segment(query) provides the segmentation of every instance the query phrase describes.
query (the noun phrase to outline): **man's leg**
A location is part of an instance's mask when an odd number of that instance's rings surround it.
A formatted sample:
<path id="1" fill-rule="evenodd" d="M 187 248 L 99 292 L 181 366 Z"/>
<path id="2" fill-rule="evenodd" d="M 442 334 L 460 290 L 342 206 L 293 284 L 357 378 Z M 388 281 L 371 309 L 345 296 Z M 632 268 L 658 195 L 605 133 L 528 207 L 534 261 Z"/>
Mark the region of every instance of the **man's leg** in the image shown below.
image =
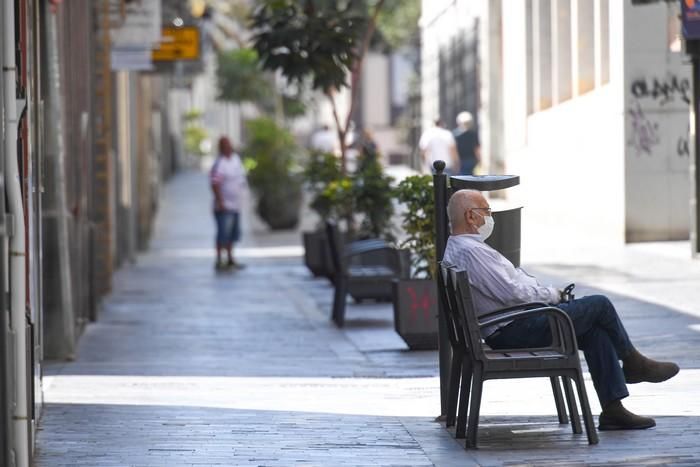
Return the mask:
<path id="1" fill-rule="evenodd" d="M 595 388 L 603 409 L 599 421 L 601 430 L 620 429 L 642 429 L 655 426 L 654 419 L 638 416 L 626 410 L 620 400 L 629 394 L 625 384 L 625 377 L 618 359 L 627 357 L 634 349 L 620 320 L 612 304 L 605 296 L 591 296 L 558 305 L 572 319 L 577 337 L 578 346 L 584 353 Z M 551 344 L 551 334 L 548 320 L 545 316 L 513 323 L 505 327 L 493 338 L 486 339 L 493 348 L 522 347 L 535 347 Z"/>
<path id="2" fill-rule="evenodd" d="M 236 261 L 233 254 L 233 248 L 235 244 L 240 238 L 240 215 L 238 211 L 231 211 L 231 223 L 229 233 L 229 239 L 230 244 L 228 251 L 228 264 L 229 266 L 237 269 L 241 269 L 245 268 L 245 265 L 241 263 Z"/>
<path id="3" fill-rule="evenodd" d="M 613 305 L 607 297 L 600 295 L 593 295 L 557 305 L 569 315 L 572 320 L 579 342 L 579 348 L 585 350 L 582 340 L 591 332 L 596 329 L 601 329 L 607 334 L 616 352 L 618 359 L 623 361 L 624 365 L 622 372 L 624 379 L 627 383 L 650 382 L 663 382 L 678 373 L 678 366 L 670 362 L 657 362 L 642 355 L 634 348 L 620 319 Z"/>
<path id="4" fill-rule="evenodd" d="M 216 256 L 215 269 L 221 269 L 224 265 L 222 258 L 222 254 L 225 247 L 225 224 L 224 213 L 218 211 L 214 213 L 216 225 Z"/>
<path id="5" fill-rule="evenodd" d="M 618 360 L 623 360 L 626 366 L 633 362 L 632 366 L 637 367 L 635 362 L 641 358 L 646 362 L 653 362 L 654 371 L 646 372 L 642 378 L 668 379 L 678 372 L 676 364 L 655 362 L 644 357 L 634 348 L 620 319 L 612 303 L 604 296 L 596 295 L 558 305 L 572 318 L 579 347 L 584 353 L 593 382 L 603 410 L 599 418 L 599 430 L 644 429 L 655 426 L 655 422 L 652 418 L 635 415 L 624 408 L 620 400 L 629 395 L 625 384 L 629 379 L 626 371 L 621 368 Z"/>
<path id="6" fill-rule="evenodd" d="M 597 330 L 603 330 L 607 335 L 614 351 L 612 355 L 617 357 L 617 360 L 623 360 L 631 353 L 633 346 L 623 325 L 613 305 L 607 297 L 600 295 L 593 295 L 574 300 L 567 303 L 562 303 L 557 306 L 567 313 L 572 320 L 580 348 L 585 351 L 582 340 L 586 338 L 588 334 Z"/>

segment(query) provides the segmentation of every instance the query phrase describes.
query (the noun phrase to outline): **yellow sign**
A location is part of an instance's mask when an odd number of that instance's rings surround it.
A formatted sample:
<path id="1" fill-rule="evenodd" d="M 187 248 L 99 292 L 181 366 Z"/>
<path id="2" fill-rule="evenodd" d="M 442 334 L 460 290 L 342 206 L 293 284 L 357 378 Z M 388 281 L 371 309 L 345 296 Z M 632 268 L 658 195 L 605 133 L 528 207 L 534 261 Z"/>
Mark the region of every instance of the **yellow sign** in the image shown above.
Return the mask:
<path id="1" fill-rule="evenodd" d="M 185 26 L 183 27 L 163 27 L 161 41 L 157 48 L 152 51 L 152 61 L 194 60 L 199 58 L 199 30 L 197 27 Z"/>

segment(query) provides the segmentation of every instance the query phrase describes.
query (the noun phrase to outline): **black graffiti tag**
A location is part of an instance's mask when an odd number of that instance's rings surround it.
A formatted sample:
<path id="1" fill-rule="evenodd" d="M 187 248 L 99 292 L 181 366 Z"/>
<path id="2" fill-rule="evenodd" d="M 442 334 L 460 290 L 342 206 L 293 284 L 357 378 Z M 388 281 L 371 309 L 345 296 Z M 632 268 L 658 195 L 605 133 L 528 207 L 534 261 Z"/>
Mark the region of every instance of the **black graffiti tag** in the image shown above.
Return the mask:
<path id="1" fill-rule="evenodd" d="M 650 98 L 654 100 L 658 100 L 661 106 L 672 100 L 678 98 L 687 104 L 690 104 L 690 84 L 687 78 L 680 79 L 674 75 L 669 75 L 665 80 L 656 78 L 648 80 L 644 78 L 637 79 L 632 82 L 630 90 L 633 96 L 639 99 L 646 98 Z"/>
<path id="2" fill-rule="evenodd" d="M 677 155 L 680 157 L 690 157 L 689 139 L 690 127 L 688 124 L 686 132 L 682 135 L 677 138 L 677 143 L 676 147 Z"/>

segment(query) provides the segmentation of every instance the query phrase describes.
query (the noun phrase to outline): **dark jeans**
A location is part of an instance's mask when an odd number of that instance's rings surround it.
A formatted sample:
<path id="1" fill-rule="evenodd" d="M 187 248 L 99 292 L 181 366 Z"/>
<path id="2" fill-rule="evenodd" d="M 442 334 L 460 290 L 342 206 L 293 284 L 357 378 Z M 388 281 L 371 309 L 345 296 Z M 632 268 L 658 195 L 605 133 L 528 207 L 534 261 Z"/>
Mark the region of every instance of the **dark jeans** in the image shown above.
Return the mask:
<path id="1" fill-rule="evenodd" d="M 236 211 L 223 210 L 225 211 L 215 211 L 214 214 L 217 228 L 216 239 L 217 246 L 229 248 L 233 243 L 238 241 L 240 236 L 239 213 Z"/>
<path id="2" fill-rule="evenodd" d="M 461 175 L 473 175 L 473 172 L 476 166 L 476 160 L 474 159 L 470 159 L 468 160 L 462 160 L 461 163 Z"/>
<path id="3" fill-rule="evenodd" d="M 600 295 L 594 295 L 555 305 L 566 312 L 573 322 L 579 349 L 584 351 L 585 358 L 599 399 L 602 407 L 608 403 L 628 396 L 624 375 L 619 361 L 626 357 L 633 347 L 613 305 L 607 297 Z M 485 340 L 493 349 L 515 348 L 525 348 L 545 346 L 551 344 L 551 332 L 548 319 L 545 315 L 532 318 L 515 321 L 501 329 Z"/>

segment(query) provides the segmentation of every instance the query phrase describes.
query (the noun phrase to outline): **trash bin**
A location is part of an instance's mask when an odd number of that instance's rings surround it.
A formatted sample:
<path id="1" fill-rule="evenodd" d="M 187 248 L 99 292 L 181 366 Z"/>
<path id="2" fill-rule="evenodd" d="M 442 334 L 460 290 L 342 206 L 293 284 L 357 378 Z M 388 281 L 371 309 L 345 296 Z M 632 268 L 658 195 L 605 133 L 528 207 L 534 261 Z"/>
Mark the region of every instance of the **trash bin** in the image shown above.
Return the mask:
<path id="1" fill-rule="evenodd" d="M 502 254 L 518 268 L 520 264 L 521 236 L 521 207 L 491 212 L 495 223 L 493 232 L 486 242 L 490 246 Z M 456 191 L 462 189 L 472 189 L 480 191 L 493 191 L 506 189 L 519 184 L 519 176 L 507 175 L 488 175 L 480 176 L 463 175 L 449 177 L 449 187 L 447 199 Z"/>
<path id="2" fill-rule="evenodd" d="M 473 189 L 481 191 L 492 191 L 506 189 L 519 184 L 519 177 L 510 175 L 498 176 L 491 175 L 483 176 L 448 176 L 444 173 L 445 161 L 436 161 L 433 165 L 435 172 L 433 176 L 434 190 L 436 239 L 435 238 L 436 258 L 442 259 L 449 234 L 446 206 L 451 195 L 459 189 Z M 520 261 L 521 207 L 497 211 L 492 211 L 495 223 L 494 231 L 486 242 L 506 257 L 518 268 Z M 441 406 L 442 414 L 447 414 L 448 384 L 448 378 L 452 359 L 450 345 L 447 336 L 447 327 L 445 313 L 441 301 L 438 301 L 438 338 Z"/>

